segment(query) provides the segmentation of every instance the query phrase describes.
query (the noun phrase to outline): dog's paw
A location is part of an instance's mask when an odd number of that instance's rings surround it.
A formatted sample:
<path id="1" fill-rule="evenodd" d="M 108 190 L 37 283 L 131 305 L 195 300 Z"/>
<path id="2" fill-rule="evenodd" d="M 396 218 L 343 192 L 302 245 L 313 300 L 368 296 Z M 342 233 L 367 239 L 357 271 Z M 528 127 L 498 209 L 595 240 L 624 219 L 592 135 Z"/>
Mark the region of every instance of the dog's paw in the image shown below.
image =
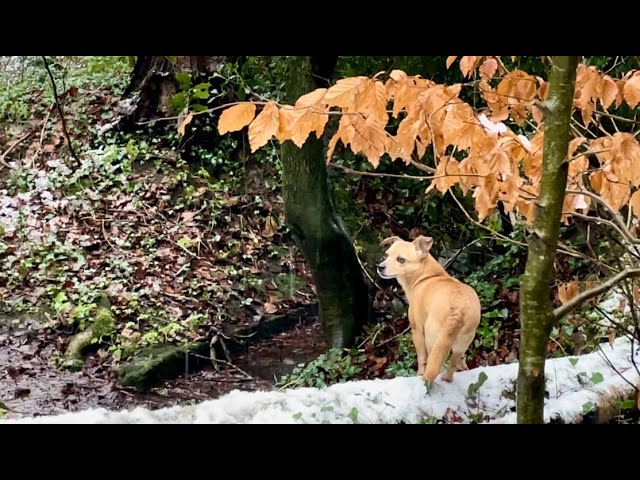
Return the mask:
<path id="1" fill-rule="evenodd" d="M 441 376 L 441 378 L 442 380 L 448 382 L 452 382 L 453 376 L 453 374 L 449 375 L 446 374 L 446 373 Z"/>

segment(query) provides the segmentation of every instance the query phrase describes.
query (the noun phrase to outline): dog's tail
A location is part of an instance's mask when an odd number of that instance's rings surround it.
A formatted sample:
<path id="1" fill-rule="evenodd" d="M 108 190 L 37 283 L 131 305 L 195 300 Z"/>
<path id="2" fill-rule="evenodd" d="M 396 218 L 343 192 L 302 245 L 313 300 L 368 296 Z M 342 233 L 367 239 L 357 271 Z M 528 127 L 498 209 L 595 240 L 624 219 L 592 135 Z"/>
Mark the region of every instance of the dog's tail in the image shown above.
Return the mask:
<path id="1" fill-rule="evenodd" d="M 445 327 L 441 332 L 431 352 L 429 352 L 425 372 L 425 376 L 430 383 L 433 383 L 435 379 L 438 375 L 446 359 L 452 348 L 454 342 L 463 325 L 462 313 L 458 308 L 454 308 L 450 313 L 445 323 Z"/>

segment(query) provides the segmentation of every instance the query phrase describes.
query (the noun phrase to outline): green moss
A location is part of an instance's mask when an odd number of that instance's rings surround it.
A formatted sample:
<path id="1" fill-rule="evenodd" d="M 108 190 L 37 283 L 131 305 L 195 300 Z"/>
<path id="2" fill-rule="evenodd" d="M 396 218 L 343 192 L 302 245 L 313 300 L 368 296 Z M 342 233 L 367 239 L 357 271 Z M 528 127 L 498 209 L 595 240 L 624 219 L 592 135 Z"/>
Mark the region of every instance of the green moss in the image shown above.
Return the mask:
<path id="1" fill-rule="evenodd" d="M 93 332 L 93 338 L 100 340 L 104 336 L 109 335 L 116 330 L 116 322 L 114 317 L 110 309 L 103 308 L 99 308 L 96 315 L 91 328 Z"/>
<path id="2" fill-rule="evenodd" d="M 119 383 L 123 386 L 139 390 L 144 390 L 162 381 L 173 378 L 185 373 L 186 357 L 188 355 L 189 364 L 195 366 L 199 359 L 193 355 L 206 355 L 210 346 L 206 343 L 193 343 L 182 346 L 168 345 L 155 345 L 142 350 L 131 362 L 115 368 Z"/>

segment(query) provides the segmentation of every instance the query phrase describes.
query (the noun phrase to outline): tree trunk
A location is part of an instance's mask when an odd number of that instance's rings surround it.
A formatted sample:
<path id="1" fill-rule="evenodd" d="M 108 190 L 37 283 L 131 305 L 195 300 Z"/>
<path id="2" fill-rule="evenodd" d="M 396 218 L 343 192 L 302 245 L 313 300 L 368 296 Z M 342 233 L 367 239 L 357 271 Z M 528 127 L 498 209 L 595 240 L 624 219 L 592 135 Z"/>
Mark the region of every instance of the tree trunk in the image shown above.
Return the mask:
<path id="1" fill-rule="evenodd" d="M 164 116 L 166 112 L 166 105 L 169 99 L 178 90 L 175 78 L 174 63 L 171 59 L 165 56 L 138 56 L 132 73 L 129 85 L 123 94 L 123 99 L 129 98 L 133 100 L 134 94 L 138 94 L 138 98 L 135 104 L 135 110 L 128 112 L 130 120 L 135 122 L 144 119 L 150 119 Z"/>
<path id="2" fill-rule="evenodd" d="M 329 343 L 331 347 L 351 347 L 369 316 L 371 303 L 368 290 L 351 240 L 335 210 L 327 176 L 325 143 L 312 134 L 300 149 L 290 141 L 285 142 L 280 149 L 283 169 L 283 192 L 287 222 L 298 247 L 302 252 L 311 270 L 315 284 L 319 305 L 319 316 Z M 286 81 L 289 102 L 293 103 L 300 96 L 311 91 L 315 86 L 327 86 L 323 80 L 331 77 L 337 57 L 311 57 L 311 63 L 307 57 L 292 57 L 288 66 Z"/>
<path id="3" fill-rule="evenodd" d="M 519 353 L 519 367 L 517 391 L 517 413 L 518 423 L 543 423 L 545 380 L 544 372 L 548 341 L 554 318 L 550 295 L 553 267 L 559 235 L 561 216 L 566 187 L 568 168 L 567 157 L 572 103 L 575 87 L 576 70 L 579 56 L 555 56 L 551 70 L 549 98 L 546 102 L 544 147 L 541 186 L 534 223 L 528 239 L 528 257 L 521 285 L 521 335 Z"/>

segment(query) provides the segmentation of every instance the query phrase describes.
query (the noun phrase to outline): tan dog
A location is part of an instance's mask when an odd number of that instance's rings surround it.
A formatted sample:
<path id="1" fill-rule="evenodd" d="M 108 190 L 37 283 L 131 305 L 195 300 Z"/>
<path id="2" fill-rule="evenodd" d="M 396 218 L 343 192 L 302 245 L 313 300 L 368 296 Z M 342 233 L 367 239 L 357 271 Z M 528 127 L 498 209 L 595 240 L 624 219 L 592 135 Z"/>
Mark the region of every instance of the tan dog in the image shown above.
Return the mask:
<path id="1" fill-rule="evenodd" d="M 481 318 L 481 305 L 477 294 L 473 288 L 450 276 L 429 252 L 433 244 L 433 238 L 421 236 L 410 243 L 394 236 L 386 239 L 380 245 L 384 247 L 390 245 L 386 252 L 386 259 L 378 265 L 378 274 L 385 279 L 396 279 L 404 290 L 409 304 L 408 314 L 418 362 L 418 375 L 432 383 L 439 373 L 449 353 L 452 352 L 450 363 L 441 379 L 451 382 L 456 369 L 468 369 L 463 355 L 473 340 Z"/>

